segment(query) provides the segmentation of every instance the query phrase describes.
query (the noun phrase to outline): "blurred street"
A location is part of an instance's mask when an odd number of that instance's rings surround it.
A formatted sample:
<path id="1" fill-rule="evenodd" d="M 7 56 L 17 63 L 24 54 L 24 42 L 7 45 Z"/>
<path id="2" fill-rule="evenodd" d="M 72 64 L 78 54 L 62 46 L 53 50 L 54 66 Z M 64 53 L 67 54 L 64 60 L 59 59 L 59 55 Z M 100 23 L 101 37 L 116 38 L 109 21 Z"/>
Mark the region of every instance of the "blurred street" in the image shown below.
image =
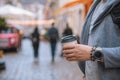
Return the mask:
<path id="1" fill-rule="evenodd" d="M 59 43 L 57 49 L 57 54 L 55 59 L 55 63 L 53 64 L 52 65 L 51 61 L 50 46 L 48 42 L 40 42 L 39 54 L 39 58 L 38 62 L 34 62 L 33 51 L 31 41 L 28 39 L 24 39 L 22 42 L 22 48 L 18 53 L 12 52 L 7 52 L 4 57 L 6 64 L 6 70 L 1 71 L 0 74 L 0 80 L 81 80 L 82 74 L 79 69 L 76 63 L 74 62 L 69 62 L 60 57 L 61 49 L 61 47 Z"/>
<path id="2" fill-rule="evenodd" d="M 56 48 L 56 42 L 62 40 L 60 39 L 64 36 L 71 35 L 75 35 L 78 42 L 80 42 L 82 29 L 84 24 L 87 13 L 92 4 L 94 0 L 0 0 L 0 80 L 82 80 L 83 76 L 83 75 L 78 66 L 77 61 L 70 62 L 64 59 L 61 54 L 62 51 L 61 42 L 58 43 Z M 55 61 L 54 63 L 54 59 L 55 49 L 56 51 Z M 38 59 L 33 58 L 38 56 Z M 39 42 L 40 40 L 40 44 L 39 46 Z M 52 55 L 51 53 L 52 50 Z"/>

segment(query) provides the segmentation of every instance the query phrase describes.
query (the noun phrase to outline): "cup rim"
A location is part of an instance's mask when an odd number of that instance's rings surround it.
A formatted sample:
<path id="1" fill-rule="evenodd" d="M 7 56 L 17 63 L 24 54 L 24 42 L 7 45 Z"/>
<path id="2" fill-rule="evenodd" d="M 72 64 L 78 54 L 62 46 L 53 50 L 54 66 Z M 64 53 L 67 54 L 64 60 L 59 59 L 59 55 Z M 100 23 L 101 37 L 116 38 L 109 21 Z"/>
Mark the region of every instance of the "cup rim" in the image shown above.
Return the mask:
<path id="1" fill-rule="evenodd" d="M 74 35 L 69 35 L 67 36 L 63 36 L 61 39 L 61 43 L 65 43 L 70 42 L 77 40 L 77 37 Z"/>

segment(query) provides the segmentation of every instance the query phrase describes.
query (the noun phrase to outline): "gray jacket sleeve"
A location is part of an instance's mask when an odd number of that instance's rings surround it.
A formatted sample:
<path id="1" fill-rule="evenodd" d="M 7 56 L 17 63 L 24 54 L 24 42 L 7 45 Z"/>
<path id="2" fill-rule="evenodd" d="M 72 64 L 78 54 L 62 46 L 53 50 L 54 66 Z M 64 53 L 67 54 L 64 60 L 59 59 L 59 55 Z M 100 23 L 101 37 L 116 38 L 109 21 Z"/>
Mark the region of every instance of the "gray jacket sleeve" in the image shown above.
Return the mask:
<path id="1" fill-rule="evenodd" d="M 104 60 L 105 68 L 120 68 L 120 47 L 116 47 L 114 48 L 103 48 L 103 54 Z"/>

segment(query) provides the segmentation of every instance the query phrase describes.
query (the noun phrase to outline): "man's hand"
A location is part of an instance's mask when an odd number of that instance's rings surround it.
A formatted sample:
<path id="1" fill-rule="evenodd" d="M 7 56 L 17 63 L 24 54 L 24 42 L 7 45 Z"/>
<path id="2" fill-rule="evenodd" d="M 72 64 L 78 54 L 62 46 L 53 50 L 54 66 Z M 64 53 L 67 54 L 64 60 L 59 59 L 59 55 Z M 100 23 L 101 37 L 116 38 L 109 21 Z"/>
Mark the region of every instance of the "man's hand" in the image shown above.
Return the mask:
<path id="1" fill-rule="evenodd" d="M 63 45 L 63 56 L 69 61 L 85 61 L 90 60 L 90 52 L 92 48 L 90 46 L 78 44 L 65 44 L 67 45 Z"/>

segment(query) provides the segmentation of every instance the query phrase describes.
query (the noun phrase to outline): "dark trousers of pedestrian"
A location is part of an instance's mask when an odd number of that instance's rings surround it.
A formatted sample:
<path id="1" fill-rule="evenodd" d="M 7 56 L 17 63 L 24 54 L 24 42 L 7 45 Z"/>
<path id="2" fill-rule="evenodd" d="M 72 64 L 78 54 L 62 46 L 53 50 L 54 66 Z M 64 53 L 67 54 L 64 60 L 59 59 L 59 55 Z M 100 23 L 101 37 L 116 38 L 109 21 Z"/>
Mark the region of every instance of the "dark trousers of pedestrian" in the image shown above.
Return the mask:
<path id="1" fill-rule="evenodd" d="M 34 52 L 34 58 L 38 58 L 39 50 L 38 52 L 39 46 L 39 42 L 38 44 L 34 44 L 33 46 Z"/>
<path id="2" fill-rule="evenodd" d="M 52 62 L 54 62 L 55 55 L 56 47 L 56 42 L 50 42 L 51 46 L 51 50 Z"/>

